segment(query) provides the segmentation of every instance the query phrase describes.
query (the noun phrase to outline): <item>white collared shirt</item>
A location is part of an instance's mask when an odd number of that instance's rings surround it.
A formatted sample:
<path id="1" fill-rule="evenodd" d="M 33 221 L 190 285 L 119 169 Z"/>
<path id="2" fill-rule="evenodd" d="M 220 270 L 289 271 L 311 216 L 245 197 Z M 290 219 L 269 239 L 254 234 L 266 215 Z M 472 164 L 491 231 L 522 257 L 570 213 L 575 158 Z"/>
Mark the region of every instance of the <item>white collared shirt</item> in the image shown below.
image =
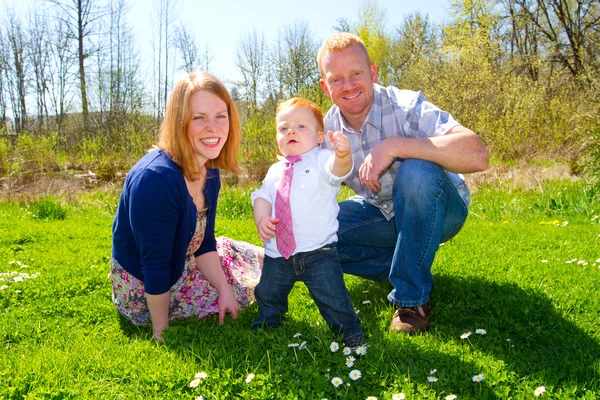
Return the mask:
<path id="1" fill-rule="evenodd" d="M 290 201 L 292 213 L 293 228 L 296 246 L 293 254 L 315 250 L 337 241 L 337 234 L 338 224 L 337 217 L 339 210 L 337 199 L 341 184 L 351 173 L 353 166 L 347 175 L 340 177 L 333 175 L 331 168 L 335 155 L 333 151 L 316 148 L 300 156 L 302 160 L 294 164 L 294 170 L 290 193 Z M 276 192 L 282 177 L 285 159 L 282 159 L 271 166 L 260 188 L 254 191 L 251 196 L 252 205 L 257 198 L 262 198 L 270 202 L 272 206 L 271 216 L 275 218 L 275 205 Z M 275 258 L 282 257 L 277 249 L 276 236 L 265 244 L 265 255 Z"/>

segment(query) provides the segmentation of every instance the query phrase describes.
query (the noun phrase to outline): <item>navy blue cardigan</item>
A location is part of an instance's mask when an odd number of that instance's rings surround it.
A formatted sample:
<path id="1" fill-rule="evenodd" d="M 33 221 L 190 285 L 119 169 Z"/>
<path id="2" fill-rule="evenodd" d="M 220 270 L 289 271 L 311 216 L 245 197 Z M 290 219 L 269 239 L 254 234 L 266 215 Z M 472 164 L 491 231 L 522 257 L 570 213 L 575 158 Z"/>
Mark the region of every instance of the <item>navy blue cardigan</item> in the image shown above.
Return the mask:
<path id="1" fill-rule="evenodd" d="M 185 263 L 187 247 L 196 229 L 196 207 L 189 193 L 181 169 L 161 148 L 150 152 L 140 159 L 127 175 L 121 195 L 113 227 L 112 255 L 124 269 L 143 282 L 145 291 L 150 294 L 161 294 L 167 292 L 177 281 L 182 274 Z M 218 169 L 207 168 L 207 180 L 204 192 L 208 207 L 206 232 L 203 241 L 195 256 L 216 250 L 214 227 L 218 194 L 220 189 L 220 177 Z"/>

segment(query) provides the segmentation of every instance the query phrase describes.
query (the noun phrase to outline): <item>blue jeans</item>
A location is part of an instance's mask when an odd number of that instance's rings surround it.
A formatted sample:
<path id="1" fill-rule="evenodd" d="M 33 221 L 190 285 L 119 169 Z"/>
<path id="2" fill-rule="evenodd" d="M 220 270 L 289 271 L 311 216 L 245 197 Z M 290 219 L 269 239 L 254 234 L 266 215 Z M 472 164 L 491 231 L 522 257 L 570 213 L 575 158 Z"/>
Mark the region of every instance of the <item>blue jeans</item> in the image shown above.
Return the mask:
<path id="1" fill-rule="evenodd" d="M 433 280 L 431 269 L 435 254 L 440 244 L 450 239 L 460 231 L 467 217 L 468 208 L 443 169 L 435 163 L 414 159 L 408 159 L 401 164 L 396 175 L 392 193 L 395 212 L 395 216 L 388 222 L 379 209 L 369 204 L 361 197 L 356 196 L 340 203 L 338 238 L 338 249 L 342 270 L 347 273 L 375 280 L 389 279 L 393 287 L 387 299 L 397 306 L 412 307 L 424 304 L 429 298 Z"/>
<path id="2" fill-rule="evenodd" d="M 259 308 L 260 315 L 253 323 L 253 331 L 260 327 L 271 328 L 279 326 L 282 318 L 288 309 L 288 296 L 296 281 L 301 281 L 305 283 L 322 316 L 326 322 L 336 334 L 344 333 L 345 341 L 363 335 L 360 322 L 353 308 L 349 294 L 344 281 L 335 244 L 331 244 L 317 250 L 296 254 L 286 260 L 282 257 L 277 258 L 265 257 L 260 281 L 255 289 L 255 295 Z"/>

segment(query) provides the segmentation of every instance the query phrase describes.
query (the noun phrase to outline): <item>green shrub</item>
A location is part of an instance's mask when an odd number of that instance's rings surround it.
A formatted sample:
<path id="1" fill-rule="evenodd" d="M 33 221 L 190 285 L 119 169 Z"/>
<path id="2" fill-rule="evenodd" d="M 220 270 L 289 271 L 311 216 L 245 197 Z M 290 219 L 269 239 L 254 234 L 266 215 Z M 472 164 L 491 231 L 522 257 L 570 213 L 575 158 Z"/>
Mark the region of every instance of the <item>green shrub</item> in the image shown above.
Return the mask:
<path id="1" fill-rule="evenodd" d="M 7 169 L 7 165 L 8 159 L 10 153 L 11 147 L 9 140 L 5 137 L 0 137 L 0 176 L 3 176 Z"/>
<path id="2" fill-rule="evenodd" d="M 261 182 L 271 164 L 275 162 L 278 151 L 276 140 L 275 115 L 267 115 L 260 111 L 253 111 L 247 118 L 246 122 L 243 127 L 243 135 L 241 148 L 242 164 L 251 182 Z"/>
<path id="3" fill-rule="evenodd" d="M 595 191 L 596 198 L 600 200 L 600 126 L 585 139 L 581 156 L 578 161 L 579 168 L 588 179 L 591 189 Z"/>
<path id="4" fill-rule="evenodd" d="M 109 159 L 103 156 L 99 161 L 95 167 L 96 176 L 99 181 L 106 182 L 111 182 L 116 178 L 117 168 L 116 164 Z"/>
<path id="5" fill-rule="evenodd" d="M 66 218 L 67 212 L 66 210 L 59 201 L 51 198 L 46 198 L 38 201 L 30 206 L 31 213 L 34 219 L 50 221 L 55 220 L 63 220 Z"/>

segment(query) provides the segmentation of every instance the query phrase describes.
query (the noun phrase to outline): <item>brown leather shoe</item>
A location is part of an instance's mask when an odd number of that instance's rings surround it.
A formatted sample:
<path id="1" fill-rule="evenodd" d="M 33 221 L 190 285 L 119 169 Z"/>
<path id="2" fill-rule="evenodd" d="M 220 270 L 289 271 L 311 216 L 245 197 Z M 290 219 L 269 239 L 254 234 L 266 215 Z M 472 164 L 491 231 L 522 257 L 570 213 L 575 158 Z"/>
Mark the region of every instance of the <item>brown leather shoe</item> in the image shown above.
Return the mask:
<path id="1" fill-rule="evenodd" d="M 426 303 L 416 307 L 397 307 L 391 322 L 389 330 L 390 333 L 404 333 L 410 335 L 421 332 L 425 332 L 429 329 L 431 305 L 429 299 Z"/>

